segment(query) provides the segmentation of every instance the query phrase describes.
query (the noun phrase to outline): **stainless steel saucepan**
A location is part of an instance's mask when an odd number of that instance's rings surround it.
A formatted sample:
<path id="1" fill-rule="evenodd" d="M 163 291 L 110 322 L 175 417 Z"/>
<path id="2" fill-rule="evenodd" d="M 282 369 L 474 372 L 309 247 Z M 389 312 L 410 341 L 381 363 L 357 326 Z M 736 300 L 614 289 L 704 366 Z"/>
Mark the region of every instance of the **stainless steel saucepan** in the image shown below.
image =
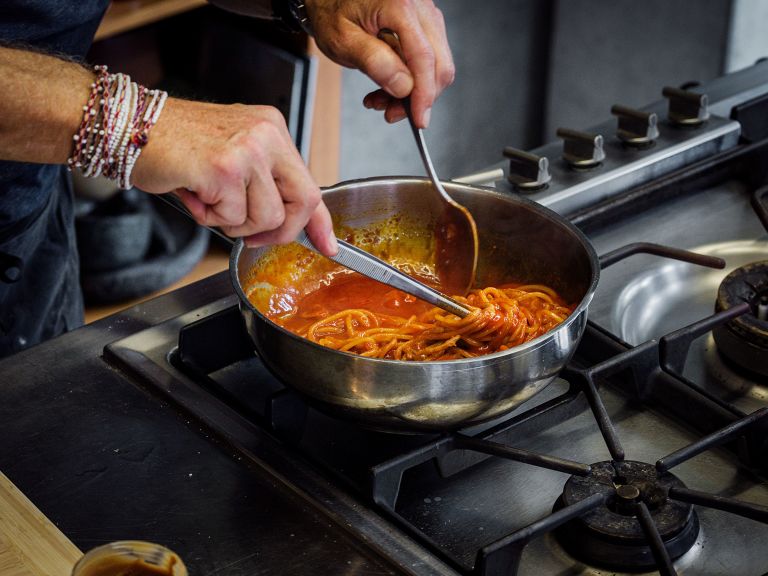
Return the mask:
<path id="1" fill-rule="evenodd" d="M 298 391 L 321 410 L 365 426 L 395 432 L 454 430 L 483 422 L 507 413 L 547 386 L 570 359 L 586 327 L 588 307 L 599 280 L 599 261 L 587 238 L 573 225 L 554 212 L 523 198 L 465 184 L 445 183 L 446 190 L 472 213 L 478 227 L 480 246 L 476 287 L 512 282 L 542 283 L 550 286 L 577 308 L 564 323 L 541 337 L 512 349 L 476 358 L 433 362 L 409 362 L 367 358 L 322 347 L 284 329 L 264 316 L 270 306 L 281 306 L 297 296 L 296 286 L 316 286 L 328 275 L 332 262 L 296 244 L 248 250 L 240 240 L 231 253 L 230 272 L 248 330 L 258 352 L 267 367 L 288 386 Z M 433 226 L 436 217 L 424 189 L 432 185 L 427 179 L 398 177 L 345 182 L 324 190 L 323 197 L 333 215 L 337 235 L 391 262 L 416 268 L 434 266 Z"/>

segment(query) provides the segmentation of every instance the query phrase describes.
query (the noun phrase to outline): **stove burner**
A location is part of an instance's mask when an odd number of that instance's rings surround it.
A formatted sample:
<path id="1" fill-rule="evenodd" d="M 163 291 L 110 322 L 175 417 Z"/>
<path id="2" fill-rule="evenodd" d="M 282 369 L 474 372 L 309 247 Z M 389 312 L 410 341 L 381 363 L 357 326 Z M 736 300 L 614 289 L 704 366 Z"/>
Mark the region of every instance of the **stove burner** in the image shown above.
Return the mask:
<path id="1" fill-rule="evenodd" d="M 670 487 L 684 487 L 683 483 L 675 476 L 668 472 L 659 476 L 654 465 L 635 461 L 613 462 L 607 461 L 593 464 L 591 475 L 584 477 L 571 475 L 555 508 L 573 505 L 596 493 L 609 494 L 606 504 L 562 526 L 556 534 L 566 550 L 579 560 L 612 569 L 641 570 L 655 567 L 655 561 L 647 539 L 635 512 L 637 503 L 642 501 L 648 509 L 671 559 L 676 559 L 692 547 L 698 535 L 699 527 L 698 519 L 692 505 L 668 499 L 667 494 Z"/>
<path id="2" fill-rule="evenodd" d="M 720 284 L 716 304 L 716 311 L 722 311 L 747 301 L 752 308 L 752 312 L 743 315 L 713 330 L 713 335 L 719 350 L 724 357 L 741 367 L 753 373 L 764 375 L 768 375 L 768 300 L 768 260 L 745 265 L 731 272 Z"/>

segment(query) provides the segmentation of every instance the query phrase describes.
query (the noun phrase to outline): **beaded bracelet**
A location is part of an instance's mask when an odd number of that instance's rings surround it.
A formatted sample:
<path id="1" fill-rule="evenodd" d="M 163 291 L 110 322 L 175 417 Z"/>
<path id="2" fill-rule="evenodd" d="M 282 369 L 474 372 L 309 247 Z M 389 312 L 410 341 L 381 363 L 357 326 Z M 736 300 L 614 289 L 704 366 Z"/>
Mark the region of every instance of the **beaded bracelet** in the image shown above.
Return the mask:
<path id="1" fill-rule="evenodd" d="M 70 168 L 82 166 L 83 154 L 88 148 L 93 126 L 96 124 L 96 101 L 99 97 L 99 105 L 103 101 L 105 92 L 108 82 L 108 76 L 106 66 L 96 66 L 95 71 L 97 74 L 97 78 L 91 85 L 91 91 L 88 101 L 83 107 L 84 114 L 83 119 L 77 131 L 73 137 L 75 144 L 75 148 L 72 156 L 67 161 Z"/>
<path id="2" fill-rule="evenodd" d="M 150 130 L 157 121 L 167 99 L 168 95 L 165 91 L 153 90 L 148 92 L 152 97 L 151 101 L 144 111 L 141 127 L 134 131 L 131 136 L 126 154 L 126 162 L 125 169 L 123 173 L 123 186 L 129 187 L 130 178 L 134 165 L 140 154 L 143 148 L 148 142 Z"/>
<path id="3" fill-rule="evenodd" d="M 150 130 L 157 122 L 168 96 L 166 92 L 159 90 L 150 90 L 132 81 L 128 75 L 119 73 L 109 74 L 106 66 L 95 66 L 96 77 L 91 86 L 91 92 L 83 110 L 84 114 L 81 123 L 73 137 L 73 152 L 66 162 L 69 170 L 77 168 L 87 177 L 103 176 L 117 181 L 119 188 L 131 189 L 131 174 L 136 161 L 149 140 Z"/>

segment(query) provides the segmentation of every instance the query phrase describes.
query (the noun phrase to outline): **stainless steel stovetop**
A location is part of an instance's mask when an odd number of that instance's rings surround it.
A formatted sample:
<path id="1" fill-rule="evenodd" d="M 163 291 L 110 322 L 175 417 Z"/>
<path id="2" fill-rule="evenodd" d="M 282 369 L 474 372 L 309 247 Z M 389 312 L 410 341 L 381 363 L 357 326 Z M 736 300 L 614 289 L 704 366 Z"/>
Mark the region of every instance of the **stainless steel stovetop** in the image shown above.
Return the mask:
<path id="1" fill-rule="evenodd" d="M 252 446 L 271 447 L 257 461 L 359 539 L 360 545 L 386 560 L 395 574 L 558 575 L 688 574 L 760 576 L 768 572 L 768 389 L 765 378 L 733 368 L 719 358 L 709 329 L 693 339 L 681 373 L 667 372 L 657 364 L 667 336 L 712 315 L 719 284 L 730 271 L 746 263 L 768 259 L 768 234 L 749 202 L 754 183 L 747 179 L 768 155 L 766 146 L 733 159 L 749 145 L 741 124 L 728 118 L 733 105 L 767 98 L 768 62 L 744 72 L 694 90 L 708 95 L 710 116 L 700 128 L 671 128 L 664 123 L 665 104 L 653 104 L 643 111 L 658 114 L 660 135 L 656 145 L 635 150 L 619 144 L 602 126 L 578 136 L 575 143 L 582 156 L 608 154 L 594 170 L 569 169 L 553 155 L 561 144 L 547 145 L 525 160 L 525 179 L 551 175 L 550 186 L 532 196 L 581 224 L 600 255 L 631 242 L 653 242 L 724 258 L 726 268 L 716 270 L 649 255 L 635 255 L 604 270 L 590 310 L 591 324 L 569 370 L 535 398 L 501 421 L 459 433 L 430 437 L 400 437 L 357 429 L 308 408 L 271 376 L 238 337 L 236 298 L 220 300 L 109 345 L 104 353 L 108 361 L 132 373 L 194 415 L 246 457 L 254 459 Z M 613 484 L 630 486 L 609 497 L 610 516 L 632 534 L 645 534 L 633 491 L 634 469 L 648 469 L 653 477 L 664 465 L 688 490 L 718 496 L 726 511 L 697 503 L 680 513 L 694 522 L 671 526 L 669 565 L 644 543 L 638 568 L 625 568 L 616 550 L 602 550 L 609 537 L 583 542 L 580 535 L 562 536 L 569 523 L 556 522 L 570 510 L 562 496 L 565 487 L 578 493 L 582 481 L 608 466 Z M 674 513 L 652 498 L 651 483 L 640 488 L 652 521 L 662 526 Z M 194 356 L 220 338 L 221 329 L 235 340 L 215 343 L 231 357 L 223 364 Z M 753 413 L 756 420 L 730 436 L 730 443 L 717 442 L 718 431 Z M 714 446 L 681 457 L 678 451 L 709 436 Z M 736 501 L 749 502 L 747 517 L 727 510 Z M 701 114 L 701 98 L 691 98 L 693 114 Z M 495 183 L 500 190 L 515 191 L 507 180 Z M 513 460 L 488 455 L 517 451 Z M 206 322 L 221 324 L 216 332 L 206 332 Z M 589 404 L 604 418 L 602 431 Z M 492 442 L 478 448 L 473 437 Z M 591 560 L 595 546 L 602 560 Z M 627 356 L 618 369 L 611 364 Z"/>

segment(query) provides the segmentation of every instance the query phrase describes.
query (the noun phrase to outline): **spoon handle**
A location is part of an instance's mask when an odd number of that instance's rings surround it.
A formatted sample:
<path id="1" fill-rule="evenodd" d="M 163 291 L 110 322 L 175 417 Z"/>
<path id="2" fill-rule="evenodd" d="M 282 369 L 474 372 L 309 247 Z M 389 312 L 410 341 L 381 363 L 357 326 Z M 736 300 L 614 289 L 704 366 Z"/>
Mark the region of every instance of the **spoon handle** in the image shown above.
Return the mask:
<path id="1" fill-rule="evenodd" d="M 424 166 L 433 185 L 446 201 L 452 204 L 457 204 L 451 197 L 444 188 L 438 177 L 429 154 L 422 129 L 418 128 L 415 123 L 412 116 L 410 102 L 410 97 L 405 97 L 403 102 L 410 125 L 416 141 L 418 150 Z"/>
<path id="2" fill-rule="evenodd" d="M 446 201 L 454 205 L 458 205 L 450 196 L 444 188 L 438 177 L 430 156 L 428 150 L 422 129 L 417 126 L 412 115 L 411 100 L 410 95 L 401 99 L 411 129 L 415 138 L 418 150 L 424 166 L 433 185 Z M 385 42 L 404 60 L 399 38 L 397 34 L 393 31 L 388 29 L 383 29 L 378 32 L 378 37 Z"/>

